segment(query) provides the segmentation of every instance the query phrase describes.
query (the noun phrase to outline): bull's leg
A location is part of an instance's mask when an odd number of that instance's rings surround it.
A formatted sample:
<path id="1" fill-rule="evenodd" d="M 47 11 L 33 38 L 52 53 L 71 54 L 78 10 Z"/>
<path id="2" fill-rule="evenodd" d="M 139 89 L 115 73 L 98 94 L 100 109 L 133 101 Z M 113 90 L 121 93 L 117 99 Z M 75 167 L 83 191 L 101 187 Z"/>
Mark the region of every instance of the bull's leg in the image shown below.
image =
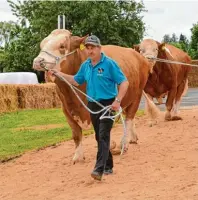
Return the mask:
<path id="1" fill-rule="evenodd" d="M 72 137 L 75 143 L 75 153 L 73 158 L 73 162 L 74 164 L 78 161 L 84 160 L 85 159 L 82 146 L 82 130 L 81 128 L 73 118 L 69 115 L 67 110 L 63 107 L 63 111 L 67 119 L 67 121 L 70 126 L 72 130 Z"/>
<path id="2" fill-rule="evenodd" d="M 182 120 L 182 119 L 179 115 L 179 111 L 178 113 L 181 101 L 181 99 L 177 101 L 175 99 L 175 103 L 172 110 L 172 115 L 171 120 L 174 120 L 172 121 L 177 120 Z"/>
<path id="3" fill-rule="evenodd" d="M 183 81 L 179 86 L 178 85 L 177 92 L 175 100 L 175 104 L 172 111 L 173 113 L 172 120 L 182 120 L 182 119 L 179 115 L 179 109 L 181 101 L 181 98 L 184 94 L 185 96 L 186 91 L 188 88 L 188 81 L 187 80 Z"/>
<path id="4" fill-rule="evenodd" d="M 75 143 L 75 153 L 73 159 L 73 161 L 74 165 L 77 161 L 85 160 L 85 159 L 82 146 L 82 131 L 81 127 L 80 130 L 77 130 L 77 126 L 74 131 L 72 128 L 72 136 Z"/>
<path id="5" fill-rule="evenodd" d="M 137 144 L 138 139 L 135 128 L 135 120 L 134 118 L 132 119 L 126 119 L 126 131 L 128 135 L 129 133 L 129 143 L 132 144 Z"/>
<path id="6" fill-rule="evenodd" d="M 176 97 L 177 89 L 175 86 L 174 88 L 173 88 L 169 91 L 166 103 L 166 107 L 165 120 L 170 121 L 172 119 L 171 116 L 171 111 L 173 107 L 175 98 Z"/>
<path id="7" fill-rule="evenodd" d="M 142 94 L 141 91 L 139 95 L 138 93 L 136 100 L 131 104 L 130 105 L 126 110 L 126 129 L 129 140 L 130 145 L 131 144 L 134 143 L 132 144 L 137 144 L 138 139 L 135 128 L 135 123 L 134 121 L 135 115 L 138 109 L 140 102 Z"/>

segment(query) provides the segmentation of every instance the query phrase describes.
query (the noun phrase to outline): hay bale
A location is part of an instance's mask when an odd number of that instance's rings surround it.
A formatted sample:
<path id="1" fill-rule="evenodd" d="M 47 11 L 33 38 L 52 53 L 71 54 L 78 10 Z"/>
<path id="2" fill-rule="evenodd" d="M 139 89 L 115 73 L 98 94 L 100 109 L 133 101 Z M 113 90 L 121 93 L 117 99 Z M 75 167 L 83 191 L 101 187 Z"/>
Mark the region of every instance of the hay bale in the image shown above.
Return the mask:
<path id="1" fill-rule="evenodd" d="M 0 113 L 8 112 L 13 111 L 17 111 L 18 109 L 18 101 L 17 90 L 17 86 L 15 85 L 4 84 L 0 84 Z"/>
<path id="2" fill-rule="evenodd" d="M 189 77 L 188 75 L 189 79 L 189 87 L 198 87 L 198 67 L 192 67 L 192 69 L 189 73 Z M 192 60 L 192 64 L 198 65 L 198 60 Z"/>
<path id="3" fill-rule="evenodd" d="M 26 85 L 22 85 L 18 86 L 17 90 L 19 102 L 19 108 L 22 109 L 38 109 L 53 108 L 57 108 L 61 106 L 61 103 L 57 94 L 55 87 L 56 87 L 55 84 L 51 83 L 46 83 L 46 84 Z"/>

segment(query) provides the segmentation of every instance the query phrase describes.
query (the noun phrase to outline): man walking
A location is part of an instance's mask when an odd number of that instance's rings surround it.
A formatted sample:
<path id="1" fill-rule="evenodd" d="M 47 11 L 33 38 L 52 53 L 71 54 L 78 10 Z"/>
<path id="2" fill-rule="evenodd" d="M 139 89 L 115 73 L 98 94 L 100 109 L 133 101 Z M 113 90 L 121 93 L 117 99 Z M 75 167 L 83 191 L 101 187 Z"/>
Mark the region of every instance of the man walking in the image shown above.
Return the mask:
<path id="1" fill-rule="evenodd" d="M 92 35 L 86 38 L 85 43 L 86 49 L 89 57 L 86 61 L 82 63 L 80 68 L 76 75 L 73 76 L 59 72 L 59 74 L 68 80 L 73 85 L 77 86 L 86 82 L 87 86 L 86 91 L 88 96 L 89 96 L 104 106 L 111 105 L 111 109 L 115 111 L 119 110 L 121 102 L 126 93 L 129 84 L 125 76 L 121 70 L 116 62 L 112 59 L 106 56 L 101 50 L 101 44 L 99 39 L 96 35 Z M 96 163 L 94 169 L 91 174 L 91 177 L 97 180 L 101 180 L 104 173 L 105 174 L 109 174 L 113 173 L 113 159 L 112 155 L 110 151 L 110 132 L 114 122 L 110 119 L 99 119 L 103 113 L 98 114 L 90 114 L 92 123 L 95 131 L 95 137 L 98 145 L 98 149 L 96 159 Z M 93 111 L 98 111 L 102 109 L 100 106 L 88 98 L 88 107 Z"/>

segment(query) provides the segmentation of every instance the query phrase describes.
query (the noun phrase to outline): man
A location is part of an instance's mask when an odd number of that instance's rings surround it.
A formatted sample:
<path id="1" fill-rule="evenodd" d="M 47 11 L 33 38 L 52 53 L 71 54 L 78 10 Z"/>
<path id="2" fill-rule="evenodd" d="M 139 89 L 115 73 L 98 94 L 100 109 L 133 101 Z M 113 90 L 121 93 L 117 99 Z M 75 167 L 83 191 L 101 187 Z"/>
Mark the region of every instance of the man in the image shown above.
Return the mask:
<path id="1" fill-rule="evenodd" d="M 112 59 L 106 56 L 101 50 L 101 44 L 99 39 L 96 35 L 92 35 L 87 37 L 85 41 L 85 46 L 89 57 L 81 66 L 77 74 L 73 76 L 59 72 L 62 76 L 68 80 L 73 85 L 77 86 L 86 82 L 87 84 L 87 95 L 97 101 L 104 106 L 111 105 L 111 109 L 115 111 L 119 111 L 121 101 L 126 93 L 129 84 L 125 76 L 121 70 L 116 62 Z M 91 114 L 91 119 L 95 132 L 95 137 L 98 145 L 98 149 L 95 167 L 91 174 L 92 178 L 97 180 L 101 180 L 103 174 L 109 174 L 113 173 L 113 159 L 112 155 L 110 151 L 110 132 L 114 122 L 110 119 L 99 119 L 103 112 L 98 114 Z M 90 99 L 88 99 L 88 107 L 93 111 L 98 111 L 102 109 L 102 108 Z M 119 93 L 117 88 L 119 84 Z"/>

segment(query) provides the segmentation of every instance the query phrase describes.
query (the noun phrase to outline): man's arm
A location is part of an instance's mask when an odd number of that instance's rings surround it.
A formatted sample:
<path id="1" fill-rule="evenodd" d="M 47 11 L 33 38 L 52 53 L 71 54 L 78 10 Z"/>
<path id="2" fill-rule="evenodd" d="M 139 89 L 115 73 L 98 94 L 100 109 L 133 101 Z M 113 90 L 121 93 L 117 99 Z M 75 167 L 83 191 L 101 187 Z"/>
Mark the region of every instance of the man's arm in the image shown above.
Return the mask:
<path id="1" fill-rule="evenodd" d="M 71 84 L 75 86 L 78 86 L 79 85 L 75 80 L 73 75 L 70 75 L 60 72 L 57 73 L 64 78 Z"/>
<path id="2" fill-rule="evenodd" d="M 126 93 L 129 85 L 129 83 L 126 79 L 126 81 L 124 81 L 119 85 L 118 90 L 118 94 L 115 100 L 112 104 L 111 109 L 112 107 L 112 110 L 118 111 L 120 107 L 120 104 Z"/>
<path id="3" fill-rule="evenodd" d="M 79 84 L 75 81 L 74 76 L 75 75 L 70 75 L 66 74 L 54 69 L 52 69 L 48 71 L 52 76 L 57 76 L 54 74 L 56 74 L 63 77 L 65 79 L 71 84 L 75 86 L 79 86 Z"/>
<path id="4" fill-rule="evenodd" d="M 127 81 L 123 81 L 119 86 L 118 89 L 118 93 L 117 97 L 118 101 L 120 101 L 121 102 L 127 91 L 129 84 L 130 83 L 126 80 Z"/>

